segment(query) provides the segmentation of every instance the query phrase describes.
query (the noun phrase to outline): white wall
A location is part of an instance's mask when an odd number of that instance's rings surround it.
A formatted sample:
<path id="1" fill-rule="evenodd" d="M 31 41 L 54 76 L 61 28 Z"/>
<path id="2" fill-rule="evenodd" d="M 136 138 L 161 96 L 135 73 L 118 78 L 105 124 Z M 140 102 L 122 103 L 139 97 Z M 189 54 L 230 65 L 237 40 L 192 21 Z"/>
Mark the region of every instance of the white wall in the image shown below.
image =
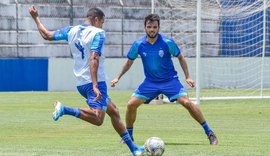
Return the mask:
<path id="1" fill-rule="evenodd" d="M 69 58 L 51 58 L 49 59 L 48 76 L 48 90 L 51 91 L 69 91 L 76 90 L 76 86 L 75 77 L 73 73 L 73 60 Z"/>
<path id="2" fill-rule="evenodd" d="M 215 87 L 216 84 L 221 85 L 220 87 L 234 88 L 235 85 L 241 88 L 248 87 L 260 87 L 260 72 L 261 58 L 201 58 L 201 87 L 204 88 Z M 108 77 L 107 81 L 109 89 L 118 89 L 123 90 L 132 89 L 136 89 L 141 82 L 142 82 L 144 78 L 144 74 L 142 64 L 140 58 L 136 59 L 130 70 L 122 77 L 120 81 L 115 88 L 109 87 L 109 83 L 113 78 L 117 76 L 127 58 L 110 58 L 105 60 L 105 67 Z M 49 66 L 48 91 L 67 91 L 76 90 L 75 79 L 73 73 L 73 63 L 72 59 L 68 58 L 50 58 L 49 61 Z M 265 60 L 264 87 L 270 88 L 270 58 L 266 57 Z M 196 58 L 186 58 L 188 65 L 191 77 L 196 80 L 195 70 L 196 64 Z M 185 81 L 185 77 L 176 58 L 173 59 L 175 67 L 178 72 L 179 79 L 186 88 L 188 87 Z"/>
<path id="3" fill-rule="evenodd" d="M 69 58 L 53 58 L 49 59 L 49 71 L 48 86 L 48 90 L 51 91 L 69 91 L 76 90 L 75 76 L 73 74 L 73 60 Z M 107 81 L 109 90 L 110 89 L 121 89 L 125 90 L 130 89 L 135 89 L 144 78 L 143 69 L 141 65 L 140 59 L 137 59 L 134 63 L 131 69 L 122 77 L 120 81 L 117 85 L 117 87 L 113 88 L 109 87 L 109 82 L 115 77 L 116 77 L 122 67 L 122 66 L 126 59 L 124 58 L 114 58 L 110 59 L 106 59 L 105 63 L 105 67 L 107 75 Z"/>

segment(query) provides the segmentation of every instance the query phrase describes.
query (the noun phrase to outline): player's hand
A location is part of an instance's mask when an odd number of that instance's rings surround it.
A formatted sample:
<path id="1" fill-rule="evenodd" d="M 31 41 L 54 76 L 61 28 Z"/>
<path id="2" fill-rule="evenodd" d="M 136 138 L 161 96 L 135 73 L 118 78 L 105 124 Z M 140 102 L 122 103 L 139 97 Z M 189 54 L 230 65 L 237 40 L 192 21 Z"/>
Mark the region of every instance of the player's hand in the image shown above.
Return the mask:
<path id="1" fill-rule="evenodd" d="M 116 83 L 118 83 L 119 79 L 117 78 L 116 78 L 112 80 L 111 83 L 111 87 L 115 87 Z"/>
<path id="2" fill-rule="evenodd" d="M 97 101 L 101 99 L 102 95 L 100 91 L 97 86 L 93 86 L 94 93 L 96 94 L 96 99 L 95 97 L 94 101 Z"/>
<path id="3" fill-rule="evenodd" d="M 189 85 L 190 86 L 193 88 L 195 87 L 195 83 L 191 78 L 187 78 L 186 81 Z"/>
<path id="4" fill-rule="evenodd" d="M 33 19 L 34 18 L 38 17 L 38 11 L 35 7 L 34 5 L 33 5 L 29 7 L 29 12 Z"/>

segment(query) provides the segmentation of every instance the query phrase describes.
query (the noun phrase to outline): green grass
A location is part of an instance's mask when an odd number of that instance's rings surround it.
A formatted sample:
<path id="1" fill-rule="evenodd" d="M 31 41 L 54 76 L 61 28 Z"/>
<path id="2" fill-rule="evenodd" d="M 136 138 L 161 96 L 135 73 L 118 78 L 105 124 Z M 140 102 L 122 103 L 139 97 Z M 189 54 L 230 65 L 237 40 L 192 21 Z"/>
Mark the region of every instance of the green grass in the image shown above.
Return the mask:
<path id="1" fill-rule="evenodd" d="M 203 97 L 240 97 L 238 96 L 244 97 L 255 96 L 259 96 L 261 95 L 261 91 L 260 88 L 250 88 L 248 89 L 201 89 L 201 93 L 200 96 Z M 190 97 L 195 98 L 196 96 L 196 90 L 194 89 L 190 89 L 186 92 L 188 92 Z M 266 89 L 264 89 L 262 93 L 263 96 L 270 96 L 270 89 L 268 88 Z"/>
<path id="2" fill-rule="evenodd" d="M 209 124 L 218 136 L 220 143 L 218 146 L 210 146 L 201 126 L 194 121 L 183 107 L 176 104 L 152 105 L 144 105 L 139 108 L 134 135 L 137 144 L 142 145 L 148 137 L 157 136 L 163 139 L 166 145 L 166 150 L 163 156 L 266 156 L 270 155 L 270 104 L 269 100 L 242 100 L 240 101 L 209 101 L 203 102 L 200 106 Z M 113 129 L 107 115 L 103 126 L 98 127 L 94 126 L 85 122 L 69 116 L 65 116 L 55 123 L 52 119 L 51 115 L 53 108 L 51 104 L 56 100 L 60 100 L 67 105 L 78 107 L 86 107 L 85 101 L 77 92 L 20 92 L 16 93 L 0 93 L 0 156 L 78 156 L 82 155 L 95 156 L 126 156 L 130 155 L 128 148 L 124 145 L 118 144 L 120 139 L 118 135 Z M 131 91 L 111 91 L 110 94 L 114 101 L 118 106 L 123 120 L 127 101 L 131 95 Z"/>

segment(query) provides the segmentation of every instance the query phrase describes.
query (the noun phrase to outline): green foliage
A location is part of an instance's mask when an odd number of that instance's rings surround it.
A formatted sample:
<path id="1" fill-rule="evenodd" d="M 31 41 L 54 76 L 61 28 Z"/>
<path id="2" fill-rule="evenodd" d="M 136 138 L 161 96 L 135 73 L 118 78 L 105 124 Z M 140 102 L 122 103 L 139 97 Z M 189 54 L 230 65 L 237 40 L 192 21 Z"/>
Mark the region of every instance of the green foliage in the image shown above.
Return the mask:
<path id="1" fill-rule="evenodd" d="M 135 140 L 138 145 L 142 145 L 146 139 L 153 136 L 157 136 L 163 139 L 166 145 L 164 156 L 237 156 L 265 156 L 270 155 L 270 150 L 269 146 L 270 138 L 270 105 L 269 100 L 241 100 L 237 101 L 213 101 L 203 102 L 200 106 L 208 122 L 220 140 L 220 144 L 216 146 L 210 146 L 201 126 L 195 122 L 184 108 L 178 104 L 148 105 L 144 105 L 139 108 L 134 133 Z M 94 126 L 71 116 L 65 116 L 61 118 L 56 122 L 52 120 L 51 115 L 53 108 L 52 104 L 56 99 L 62 102 L 66 105 L 77 107 L 86 107 L 85 101 L 77 92 L 17 92 L 15 93 L 0 93 L 0 155 L 7 156 L 68 156 L 66 155 L 75 156 L 85 155 L 94 156 L 128 156 L 130 153 L 126 145 L 119 144 L 120 138 L 111 126 L 109 117 L 107 115 L 103 126 L 98 127 Z M 132 92 L 130 91 L 110 91 L 110 95 L 119 108 L 123 120 L 124 120 L 126 104 Z"/>

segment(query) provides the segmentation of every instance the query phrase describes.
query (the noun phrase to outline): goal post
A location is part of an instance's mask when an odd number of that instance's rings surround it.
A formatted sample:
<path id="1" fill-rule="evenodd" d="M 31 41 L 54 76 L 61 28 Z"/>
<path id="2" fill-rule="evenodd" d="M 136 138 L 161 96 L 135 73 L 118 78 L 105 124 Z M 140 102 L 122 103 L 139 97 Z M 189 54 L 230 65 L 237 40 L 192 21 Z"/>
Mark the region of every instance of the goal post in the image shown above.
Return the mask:
<path id="1" fill-rule="evenodd" d="M 181 82 L 184 84 L 190 94 L 191 99 L 196 100 L 198 104 L 202 100 L 256 99 L 270 98 L 270 56 L 269 50 L 270 41 L 269 28 L 270 14 L 269 10 L 270 0 L 212 0 L 155 0 L 155 13 L 161 14 L 161 33 L 165 33 L 174 39 L 180 47 L 183 55 L 185 56 L 189 64 L 189 68 L 191 76 L 196 82 L 197 86 L 196 90 L 191 89 L 185 82 L 184 76 L 180 67 L 178 70 Z M 179 66 L 179 64 L 174 65 Z"/>

